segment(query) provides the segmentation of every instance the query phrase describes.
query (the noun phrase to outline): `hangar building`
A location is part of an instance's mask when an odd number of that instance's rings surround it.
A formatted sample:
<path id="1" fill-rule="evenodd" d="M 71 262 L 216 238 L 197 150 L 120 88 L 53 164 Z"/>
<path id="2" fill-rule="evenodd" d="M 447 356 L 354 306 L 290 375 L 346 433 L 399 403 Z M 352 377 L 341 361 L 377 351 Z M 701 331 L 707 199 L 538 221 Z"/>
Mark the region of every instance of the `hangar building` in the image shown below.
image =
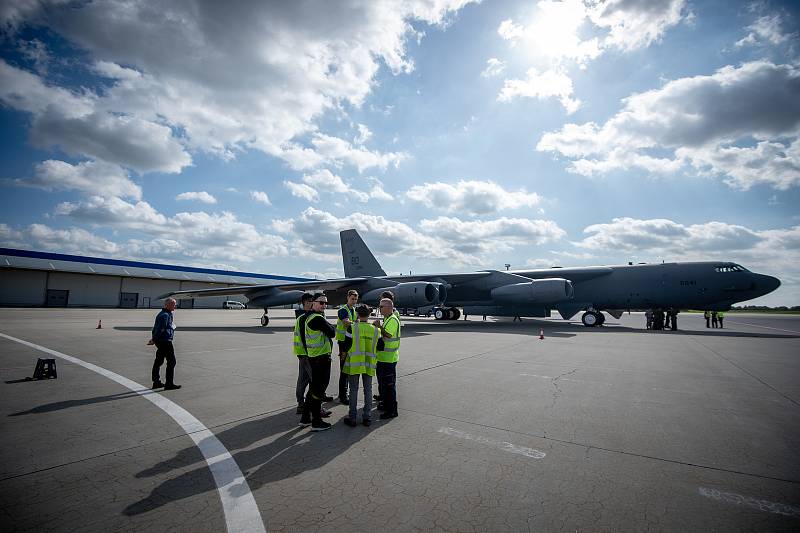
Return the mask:
<path id="1" fill-rule="evenodd" d="M 173 291 L 262 284 L 285 281 L 304 281 L 308 278 L 303 278 L 180 266 L 13 249 L 0 248 L 0 306 L 32 307 L 160 308 L 164 303 L 157 296 Z M 221 308 L 224 301 L 232 300 L 245 301 L 244 296 L 222 296 L 194 299 L 178 300 L 181 308 Z"/>

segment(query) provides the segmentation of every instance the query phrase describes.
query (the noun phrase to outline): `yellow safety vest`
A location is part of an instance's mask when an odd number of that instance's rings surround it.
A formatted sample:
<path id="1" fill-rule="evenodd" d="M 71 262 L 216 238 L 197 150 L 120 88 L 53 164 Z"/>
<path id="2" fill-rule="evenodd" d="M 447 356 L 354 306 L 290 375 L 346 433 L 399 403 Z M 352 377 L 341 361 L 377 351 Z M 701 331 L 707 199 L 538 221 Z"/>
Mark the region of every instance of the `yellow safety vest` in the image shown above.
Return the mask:
<path id="1" fill-rule="evenodd" d="M 370 376 L 375 376 L 376 370 L 377 354 L 376 354 L 378 342 L 380 338 L 380 331 L 374 326 L 366 322 L 354 322 L 352 326 L 352 337 L 353 343 L 345 360 L 342 372 L 349 375 L 355 375 L 366 374 Z"/>
<path id="2" fill-rule="evenodd" d="M 393 337 L 389 338 L 384 338 L 384 350 L 378 352 L 377 356 L 378 362 L 393 363 L 399 361 L 399 352 L 401 332 L 401 322 L 398 315 L 394 314 L 384 318 L 383 327 Z"/>
<path id="3" fill-rule="evenodd" d="M 322 331 L 317 331 L 309 329 L 309 325 L 314 318 L 318 316 L 324 319 L 324 315 L 317 313 L 311 313 L 308 317 L 305 324 L 305 336 L 307 353 L 308 357 L 318 357 L 318 356 L 330 354 L 332 350 L 332 345 L 330 339 L 324 335 Z"/>
<path id="4" fill-rule="evenodd" d="M 294 329 L 293 354 L 299 357 L 307 355 L 306 349 L 303 344 L 302 339 L 302 334 L 300 328 L 300 319 L 303 315 L 297 317 L 295 322 Z"/>
<path id="5" fill-rule="evenodd" d="M 347 327 L 344 322 L 340 319 L 338 319 L 338 314 L 337 312 L 336 334 L 335 339 L 338 341 L 344 341 L 347 335 Z M 356 321 L 356 316 L 355 309 L 350 307 L 345 304 L 339 308 L 341 309 L 343 308 L 347 310 L 348 314 L 351 324 Z"/>

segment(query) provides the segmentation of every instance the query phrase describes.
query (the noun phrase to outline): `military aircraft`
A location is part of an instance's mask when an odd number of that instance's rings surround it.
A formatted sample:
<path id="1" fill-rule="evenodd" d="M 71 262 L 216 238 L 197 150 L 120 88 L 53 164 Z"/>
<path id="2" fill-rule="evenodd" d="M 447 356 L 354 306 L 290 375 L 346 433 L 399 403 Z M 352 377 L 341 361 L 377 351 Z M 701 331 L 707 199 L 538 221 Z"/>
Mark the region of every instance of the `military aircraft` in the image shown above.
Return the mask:
<path id="1" fill-rule="evenodd" d="M 264 307 L 263 326 L 268 324 L 268 308 L 297 303 L 302 293 L 308 290 L 324 290 L 331 304 L 344 303 L 348 289 L 357 289 L 363 302 L 376 303 L 382 291 L 391 290 L 395 296 L 395 306 L 401 308 L 434 307 L 437 320 L 458 319 L 462 312 L 472 315 L 548 317 L 554 309 L 567 321 L 583 310 L 581 322 L 588 327 L 601 325 L 605 319 L 604 311 L 618 319 L 626 309 L 672 308 L 727 311 L 733 304 L 770 293 L 781 285 L 776 277 L 754 273 L 737 264 L 729 262 L 691 262 L 560 268 L 503 271 L 485 270 L 479 272 L 388 276 L 355 229 L 340 232 L 345 278 L 281 283 L 173 292 L 160 297 L 187 298 L 241 294 L 248 298 L 248 307 Z"/>

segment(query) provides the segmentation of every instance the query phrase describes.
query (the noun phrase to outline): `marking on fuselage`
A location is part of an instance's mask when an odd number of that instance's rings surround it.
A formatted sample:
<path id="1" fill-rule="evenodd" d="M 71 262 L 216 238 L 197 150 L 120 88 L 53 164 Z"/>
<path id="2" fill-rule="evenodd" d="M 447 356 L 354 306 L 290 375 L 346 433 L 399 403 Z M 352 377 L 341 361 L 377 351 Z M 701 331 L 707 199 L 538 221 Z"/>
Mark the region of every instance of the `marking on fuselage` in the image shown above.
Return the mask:
<path id="1" fill-rule="evenodd" d="M 496 441 L 486 437 L 473 435 L 450 427 L 441 427 L 438 432 L 461 439 L 475 442 L 508 452 L 524 456 L 535 459 L 541 459 L 546 456 L 545 452 L 503 441 Z"/>
<path id="2" fill-rule="evenodd" d="M 767 329 L 784 332 L 792 333 L 796 334 L 800 334 L 800 331 L 789 330 L 760 325 L 733 321 L 732 322 L 729 318 L 726 322 L 730 324 L 744 325 L 749 326 Z"/>
<path id="3" fill-rule="evenodd" d="M 86 362 L 78 358 L 1 333 L 0 337 L 16 342 L 83 367 L 114 381 L 145 398 L 170 416 L 186 433 L 194 442 L 203 455 L 215 481 L 222 506 L 228 532 L 249 532 L 258 533 L 265 532 L 264 524 L 257 505 L 248 484 L 235 460 L 219 439 L 201 422 L 190 413 L 169 399 L 136 382 L 97 365 Z"/>
<path id="4" fill-rule="evenodd" d="M 699 494 L 705 497 L 719 501 L 736 505 L 740 505 L 761 511 L 770 513 L 796 517 L 800 516 L 800 506 L 774 502 L 759 499 L 730 492 L 726 492 L 711 488 L 699 487 Z"/>

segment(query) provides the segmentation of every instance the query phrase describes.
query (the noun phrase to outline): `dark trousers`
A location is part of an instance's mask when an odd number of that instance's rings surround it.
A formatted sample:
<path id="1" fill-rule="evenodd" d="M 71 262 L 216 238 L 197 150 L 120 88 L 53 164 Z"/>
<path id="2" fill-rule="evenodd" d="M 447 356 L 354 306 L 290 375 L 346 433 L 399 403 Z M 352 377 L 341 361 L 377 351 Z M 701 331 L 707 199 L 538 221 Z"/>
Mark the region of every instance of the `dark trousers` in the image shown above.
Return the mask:
<path id="1" fill-rule="evenodd" d="M 160 368 L 166 359 L 166 384 L 170 385 L 174 384 L 174 369 L 176 365 L 176 359 L 172 341 L 154 341 L 157 348 L 156 355 L 152 369 L 152 382 L 160 382 Z"/>
<path id="2" fill-rule="evenodd" d="M 302 418 L 307 420 L 310 417 L 314 421 L 321 421 L 321 411 L 322 401 L 325 395 L 325 390 L 330 382 L 330 373 L 331 361 L 330 354 L 313 357 L 308 357 L 308 361 L 311 371 L 311 381 L 304 405 Z"/>
<path id="3" fill-rule="evenodd" d="M 338 384 L 338 399 L 344 399 L 348 397 L 348 389 L 349 385 L 348 375 L 343 372 L 343 368 L 345 363 L 345 359 L 340 357 L 339 362 L 340 372 Z"/>
<path id="4" fill-rule="evenodd" d="M 377 362 L 376 369 L 380 400 L 384 407 L 386 413 L 397 414 L 396 377 L 396 368 L 397 362 L 393 363 Z"/>
<path id="5" fill-rule="evenodd" d="M 298 371 L 298 375 L 296 387 L 296 397 L 298 405 L 303 404 L 307 388 L 311 381 L 311 372 L 307 356 L 298 357 L 299 362 Z"/>

